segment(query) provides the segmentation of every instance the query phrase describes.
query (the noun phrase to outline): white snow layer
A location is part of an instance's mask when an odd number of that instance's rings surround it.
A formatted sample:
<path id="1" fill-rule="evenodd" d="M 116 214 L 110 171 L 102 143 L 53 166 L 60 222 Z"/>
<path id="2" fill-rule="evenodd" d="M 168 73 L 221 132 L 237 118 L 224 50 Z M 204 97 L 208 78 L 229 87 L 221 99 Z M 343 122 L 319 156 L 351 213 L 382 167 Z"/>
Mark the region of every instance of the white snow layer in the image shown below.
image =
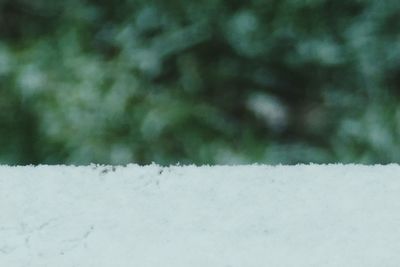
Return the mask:
<path id="1" fill-rule="evenodd" d="M 400 267 L 400 169 L 399 165 L 373 166 L 345 165 L 250 166 L 170 167 L 129 165 L 125 167 L 93 166 L 82 167 L 52 166 L 24 167 L 0 167 L 0 267 L 131 267 L 281 267 L 325 266 Z"/>

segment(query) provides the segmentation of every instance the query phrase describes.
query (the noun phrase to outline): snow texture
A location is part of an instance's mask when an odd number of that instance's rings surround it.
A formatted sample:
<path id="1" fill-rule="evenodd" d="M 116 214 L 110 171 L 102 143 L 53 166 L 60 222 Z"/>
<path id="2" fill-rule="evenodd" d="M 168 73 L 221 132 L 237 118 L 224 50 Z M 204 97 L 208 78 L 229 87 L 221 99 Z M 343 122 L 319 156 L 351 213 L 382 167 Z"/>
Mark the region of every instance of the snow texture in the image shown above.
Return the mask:
<path id="1" fill-rule="evenodd" d="M 129 165 L 125 167 L 97 166 L 83 167 L 52 166 L 24 167 L 0 167 L 0 266 L 9 267 L 129 267 L 278 267 L 329 266 L 400 267 L 400 169 L 399 165 L 373 166 L 348 165 L 246 166 L 216 166 L 210 167 L 180 166 L 170 167 Z"/>

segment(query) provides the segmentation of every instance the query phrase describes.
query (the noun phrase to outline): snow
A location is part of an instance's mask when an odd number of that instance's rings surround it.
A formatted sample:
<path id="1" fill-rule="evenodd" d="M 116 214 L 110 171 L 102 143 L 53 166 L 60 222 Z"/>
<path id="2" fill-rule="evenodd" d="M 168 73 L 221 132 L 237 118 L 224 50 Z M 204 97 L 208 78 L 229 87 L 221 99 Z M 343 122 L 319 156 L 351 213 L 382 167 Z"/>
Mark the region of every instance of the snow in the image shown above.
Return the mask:
<path id="1" fill-rule="evenodd" d="M 81 267 L 101 266 L 125 267 L 129 266 L 146 267 L 246 267 L 361 266 L 400 266 L 400 165 L 370 166 L 353 165 L 239 166 L 183 166 L 161 167 L 157 165 L 116 167 L 91 165 L 86 167 L 52 166 L 0 167 L 0 266 L 14 267 Z"/>

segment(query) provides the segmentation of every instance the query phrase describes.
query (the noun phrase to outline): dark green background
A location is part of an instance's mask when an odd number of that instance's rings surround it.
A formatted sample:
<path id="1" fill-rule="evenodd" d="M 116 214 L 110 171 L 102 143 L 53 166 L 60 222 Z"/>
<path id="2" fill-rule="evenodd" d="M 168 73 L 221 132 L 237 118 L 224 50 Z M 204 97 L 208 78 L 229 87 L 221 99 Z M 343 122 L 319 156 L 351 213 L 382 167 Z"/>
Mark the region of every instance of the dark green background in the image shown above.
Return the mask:
<path id="1" fill-rule="evenodd" d="M 106 1 L 0 0 L 0 163 L 11 164 L 65 163 L 72 164 L 103 163 L 124 164 L 129 162 L 171 164 L 206 164 L 332 162 L 386 163 L 400 161 L 400 109 L 399 105 L 400 71 L 400 2 L 396 0 L 376 1 L 334 0 L 307 0 L 238 1 L 234 0 Z"/>

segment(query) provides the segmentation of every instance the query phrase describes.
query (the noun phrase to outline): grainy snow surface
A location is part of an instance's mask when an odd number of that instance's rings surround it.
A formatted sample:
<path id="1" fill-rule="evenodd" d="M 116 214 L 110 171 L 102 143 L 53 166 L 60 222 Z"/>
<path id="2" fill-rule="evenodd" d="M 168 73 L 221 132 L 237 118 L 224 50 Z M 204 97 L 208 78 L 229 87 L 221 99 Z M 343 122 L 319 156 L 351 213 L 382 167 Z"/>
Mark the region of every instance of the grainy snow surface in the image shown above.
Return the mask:
<path id="1" fill-rule="evenodd" d="M 201 267 L 310 267 L 314 266 L 391 267 L 400 267 L 400 169 L 399 165 L 375 166 L 339 165 L 258 166 L 172 167 L 164 168 L 154 165 L 144 167 L 129 165 L 125 167 L 88 166 L 84 167 L 50 166 L 28 167 L 0 167 L 0 267 L 11 267 Z"/>

